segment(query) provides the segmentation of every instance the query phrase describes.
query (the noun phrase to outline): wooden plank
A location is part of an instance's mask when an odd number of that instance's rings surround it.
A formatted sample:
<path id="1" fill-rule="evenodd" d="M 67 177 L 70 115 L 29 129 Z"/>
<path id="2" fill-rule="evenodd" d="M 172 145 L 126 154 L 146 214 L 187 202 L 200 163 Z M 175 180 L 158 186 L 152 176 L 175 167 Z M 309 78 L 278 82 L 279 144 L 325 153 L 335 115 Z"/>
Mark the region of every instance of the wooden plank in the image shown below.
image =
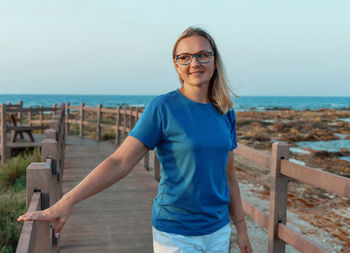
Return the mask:
<path id="1" fill-rule="evenodd" d="M 50 125 L 48 124 L 52 121 L 50 119 L 46 120 L 43 119 L 42 122 L 44 124 Z M 32 120 L 31 123 L 34 124 L 40 124 L 40 120 Z"/>
<path id="2" fill-rule="evenodd" d="M 262 152 L 249 147 L 243 144 L 238 143 L 238 145 L 237 149 L 234 150 L 235 154 L 237 154 L 245 158 L 266 168 L 270 168 L 271 160 L 271 155 Z"/>
<path id="3" fill-rule="evenodd" d="M 327 251 L 323 249 L 315 243 L 309 240 L 302 235 L 292 230 L 292 229 L 285 225 L 280 223 L 279 225 L 278 223 L 278 237 L 301 252 L 320 253 L 326 253 Z"/>
<path id="4" fill-rule="evenodd" d="M 58 108 L 52 108 L 48 107 L 36 108 L 31 107 L 27 108 L 10 108 L 6 111 L 11 112 L 52 112 L 58 110 Z"/>
<path id="5" fill-rule="evenodd" d="M 117 109 L 116 121 L 115 130 L 115 143 L 118 147 L 120 144 L 121 139 L 120 132 L 120 127 L 121 119 L 120 110 L 121 106 L 119 105 L 118 104 Z"/>
<path id="6" fill-rule="evenodd" d="M 97 114 L 98 109 L 94 107 L 84 107 L 84 111 L 92 112 L 96 112 Z"/>
<path id="7" fill-rule="evenodd" d="M 304 183 L 321 188 L 329 192 L 332 192 L 340 196 L 350 198 L 350 179 L 317 169 L 304 166 L 293 163 L 286 160 L 281 161 L 281 173 L 289 177 L 297 180 Z"/>
<path id="8" fill-rule="evenodd" d="M 85 115 L 84 104 L 85 103 L 81 103 L 80 106 L 80 117 L 79 130 L 79 134 L 80 138 L 83 138 L 84 136 L 84 123 L 83 125 Z"/>
<path id="9" fill-rule="evenodd" d="M 129 175 L 107 189 L 77 204 L 72 210 L 72 212 L 66 224 L 61 233 L 60 240 L 60 253 L 83 252 L 114 252 L 123 253 L 129 252 L 146 253 L 153 252 L 152 239 L 152 230 L 151 221 L 153 200 L 157 192 L 157 183 L 149 173 L 141 165 L 137 165 Z M 90 140 L 70 136 L 67 140 L 66 153 L 66 166 L 63 178 L 63 185 L 64 193 L 71 189 L 79 182 L 96 166 L 113 152 L 117 149 L 113 143 L 101 141 L 97 142 Z"/>
<path id="10" fill-rule="evenodd" d="M 101 125 L 102 116 L 101 107 L 102 109 L 102 104 L 99 104 L 97 108 L 97 115 L 96 132 L 96 141 L 100 141 L 101 139 L 101 127 L 100 123 Z"/>
<path id="11" fill-rule="evenodd" d="M 66 103 L 66 116 L 65 120 L 67 121 L 65 123 L 66 125 L 65 129 L 66 133 L 64 134 L 69 135 L 70 129 L 69 118 L 70 112 L 70 108 L 69 110 L 70 103 Z"/>
<path id="12" fill-rule="evenodd" d="M 34 147 L 32 148 L 38 147 L 42 144 L 38 142 L 17 142 L 15 143 L 7 143 L 7 147 L 10 148 L 19 148 Z"/>
<path id="13" fill-rule="evenodd" d="M 279 223 L 286 224 L 287 206 L 287 198 L 288 182 L 288 178 L 280 173 L 280 165 L 282 159 L 288 159 L 289 153 L 289 148 L 287 143 L 281 142 L 275 142 L 272 146 L 271 171 L 271 177 L 272 177 L 270 189 L 270 205 L 269 212 L 268 239 L 268 253 L 276 253 L 285 252 L 285 242 L 279 239 L 277 235 L 278 225 Z"/>
<path id="14" fill-rule="evenodd" d="M 128 105 L 127 107 L 126 105 L 124 110 L 120 110 L 124 112 L 123 113 L 121 112 L 123 115 L 123 121 L 124 119 L 123 123 L 125 124 L 123 124 L 124 128 L 123 126 L 124 140 L 126 137 L 128 132 L 127 127 L 128 123 L 127 125 L 128 121 L 127 113 Z"/>
<path id="15" fill-rule="evenodd" d="M 11 130 L 24 131 L 37 130 L 49 128 L 46 126 L 9 126 L 8 129 Z M 33 124 L 33 121 L 32 122 Z"/>
<path id="16" fill-rule="evenodd" d="M 102 123 L 101 122 L 100 126 L 102 129 L 115 130 L 116 128 L 116 126 L 114 125 Z"/>
<path id="17" fill-rule="evenodd" d="M 23 225 L 16 251 L 16 253 L 25 253 L 34 252 L 34 249 L 33 249 L 36 238 L 37 228 L 38 230 L 38 224 L 39 222 L 30 221 L 26 221 Z M 38 192 L 33 193 L 29 206 L 28 211 L 28 212 L 32 212 L 36 211 L 41 210 L 41 194 L 42 193 Z"/>
<path id="18" fill-rule="evenodd" d="M 262 211 L 251 204 L 247 201 L 243 199 L 242 200 L 242 204 L 244 212 L 260 225 L 263 228 L 267 230 L 268 230 L 269 220 L 269 215 L 266 214 Z"/>
<path id="19" fill-rule="evenodd" d="M 68 119 L 68 123 L 71 124 L 80 124 L 80 120 Z"/>
<path id="20" fill-rule="evenodd" d="M 114 113 L 112 114 L 116 113 L 115 114 L 117 113 L 117 109 L 109 108 L 103 108 L 102 107 L 101 112 L 106 113 Z"/>

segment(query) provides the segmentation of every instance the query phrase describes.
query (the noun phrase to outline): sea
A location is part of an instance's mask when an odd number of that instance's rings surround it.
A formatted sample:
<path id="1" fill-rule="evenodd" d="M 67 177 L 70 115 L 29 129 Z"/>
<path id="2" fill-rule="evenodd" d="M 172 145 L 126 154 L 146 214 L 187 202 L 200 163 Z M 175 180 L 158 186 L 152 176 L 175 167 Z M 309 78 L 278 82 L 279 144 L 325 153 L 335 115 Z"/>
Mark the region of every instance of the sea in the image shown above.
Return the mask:
<path id="1" fill-rule="evenodd" d="M 118 105 L 146 106 L 157 95 L 39 95 L 17 94 L 0 94 L 0 103 L 8 103 L 17 104 L 21 99 L 24 107 L 52 106 L 54 104 L 59 105 L 62 103 L 69 103 L 73 106 L 77 106 L 83 103 L 87 106 L 94 107 L 101 103 L 103 107 L 110 107 L 114 108 Z M 241 96 L 233 99 L 235 111 L 258 111 L 284 109 L 307 110 L 318 110 L 323 108 L 332 109 L 345 109 L 350 110 L 350 97 L 325 97 L 291 96 Z M 339 140 L 314 142 L 304 142 L 296 143 L 299 148 L 294 148 L 292 152 L 304 152 L 302 148 L 311 148 L 315 150 L 324 150 L 330 152 L 338 151 L 342 148 L 346 148 L 350 150 L 350 139 L 342 135 Z M 350 118 L 344 118 L 339 120 L 350 123 Z M 350 162 L 350 157 L 338 157 L 340 158 Z"/>
<path id="2" fill-rule="evenodd" d="M 115 107 L 121 105 L 146 106 L 157 95 L 42 95 L 0 94 L 0 103 L 9 103 L 16 104 L 19 100 L 23 101 L 23 107 L 39 107 L 40 105 L 47 106 L 51 106 L 54 104 L 69 103 L 73 106 L 77 106 L 83 103 L 87 106 L 96 107 L 99 103 L 104 107 Z M 337 109 L 346 109 L 350 108 L 350 97 L 318 97 L 296 96 L 242 96 L 233 98 L 234 104 L 234 109 L 237 111 L 249 111 L 251 110 L 258 111 L 280 109 L 311 110 L 317 110 L 322 108 Z"/>

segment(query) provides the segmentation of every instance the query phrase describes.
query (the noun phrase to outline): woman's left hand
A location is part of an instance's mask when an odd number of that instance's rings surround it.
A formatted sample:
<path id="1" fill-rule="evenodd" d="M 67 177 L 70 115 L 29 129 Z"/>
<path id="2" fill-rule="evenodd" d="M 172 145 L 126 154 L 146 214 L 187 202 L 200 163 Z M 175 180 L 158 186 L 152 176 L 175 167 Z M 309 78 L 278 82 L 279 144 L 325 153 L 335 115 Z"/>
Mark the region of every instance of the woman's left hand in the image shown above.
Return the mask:
<path id="1" fill-rule="evenodd" d="M 251 253 L 252 251 L 251 245 L 249 240 L 248 235 L 247 233 L 238 233 L 238 238 L 237 238 L 239 249 L 240 247 L 240 253 Z"/>

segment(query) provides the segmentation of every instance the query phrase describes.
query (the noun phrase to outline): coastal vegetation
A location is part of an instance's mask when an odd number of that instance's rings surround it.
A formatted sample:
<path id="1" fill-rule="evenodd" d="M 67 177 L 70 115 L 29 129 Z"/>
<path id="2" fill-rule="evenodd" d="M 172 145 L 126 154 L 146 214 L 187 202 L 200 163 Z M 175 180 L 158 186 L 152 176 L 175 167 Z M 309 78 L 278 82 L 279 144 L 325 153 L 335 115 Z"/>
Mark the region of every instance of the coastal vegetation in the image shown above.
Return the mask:
<path id="1" fill-rule="evenodd" d="M 17 222 L 17 217 L 25 212 L 26 208 L 26 167 L 32 162 L 40 162 L 41 158 L 40 149 L 34 149 L 34 151 L 28 152 L 30 151 L 23 152 L 15 157 L 10 159 L 5 163 L 0 163 L 0 253 L 10 253 L 15 252 L 19 237 L 23 224 Z"/>

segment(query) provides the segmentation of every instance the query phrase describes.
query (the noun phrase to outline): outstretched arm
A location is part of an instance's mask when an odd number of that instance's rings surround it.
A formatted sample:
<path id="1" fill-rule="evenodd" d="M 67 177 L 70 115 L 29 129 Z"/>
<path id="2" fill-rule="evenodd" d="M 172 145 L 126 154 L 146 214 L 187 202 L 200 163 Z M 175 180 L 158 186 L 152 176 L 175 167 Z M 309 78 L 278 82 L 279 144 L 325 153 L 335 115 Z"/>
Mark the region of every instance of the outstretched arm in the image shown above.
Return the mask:
<path id="1" fill-rule="evenodd" d="M 56 204 L 45 210 L 31 213 L 27 213 L 19 217 L 18 221 L 40 220 L 41 221 L 57 221 L 57 225 L 54 233 L 59 233 L 65 224 L 74 205 L 83 200 L 97 193 L 102 191 L 117 182 L 128 174 L 145 154 L 149 149 L 141 142 L 132 136 L 128 136 L 119 148 L 112 154 L 102 162 L 93 170 L 76 186 L 70 191 L 65 194 Z"/>
<path id="2" fill-rule="evenodd" d="M 247 232 L 247 228 L 246 224 L 242 205 L 240 192 L 237 178 L 234 166 L 234 154 L 231 150 L 228 160 L 226 170 L 228 182 L 230 199 L 229 210 L 229 214 L 232 221 L 235 225 L 237 230 L 238 240 L 238 244 L 241 252 L 248 253 L 252 252 L 251 246 L 249 240 Z"/>

